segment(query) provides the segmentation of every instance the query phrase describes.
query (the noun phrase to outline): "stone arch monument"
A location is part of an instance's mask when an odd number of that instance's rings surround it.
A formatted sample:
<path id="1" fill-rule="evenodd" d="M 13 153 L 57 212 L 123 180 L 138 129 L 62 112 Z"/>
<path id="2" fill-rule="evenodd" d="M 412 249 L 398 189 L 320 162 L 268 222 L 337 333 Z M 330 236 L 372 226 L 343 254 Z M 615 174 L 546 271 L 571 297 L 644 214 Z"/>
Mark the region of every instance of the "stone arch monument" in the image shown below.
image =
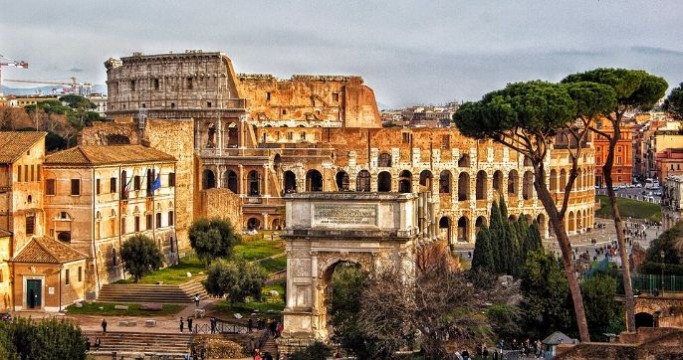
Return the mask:
<path id="1" fill-rule="evenodd" d="M 318 192 L 293 194 L 286 196 L 286 228 L 282 235 L 286 243 L 287 263 L 287 295 L 284 313 L 284 330 L 282 335 L 284 339 L 317 339 L 324 340 L 328 337 L 326 297 L 327 286 L 336 265 L 343 262 L 354 263 L 370 275 L 381 273 L 384 269 L 400 269 L 406 281 L 411 281 L 415 273 L 415 255 L 419 237 L 418 224 L 418 194 L 380 193 L 330 193 Z"/>

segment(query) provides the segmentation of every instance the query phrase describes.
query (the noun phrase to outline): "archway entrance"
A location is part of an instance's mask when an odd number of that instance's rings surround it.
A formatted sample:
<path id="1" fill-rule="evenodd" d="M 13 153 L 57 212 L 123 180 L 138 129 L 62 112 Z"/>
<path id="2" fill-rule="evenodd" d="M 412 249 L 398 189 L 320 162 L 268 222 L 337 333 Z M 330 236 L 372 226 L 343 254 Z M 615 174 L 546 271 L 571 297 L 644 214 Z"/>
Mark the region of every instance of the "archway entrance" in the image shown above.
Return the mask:
<path id="1" fill-rule="evenodd" d="M 320 172 L 316 170 L 310 170 L 306 175 L 306 190 L 309 192 L 316 192 L 323 191 L 323 180 L 322 176 Z"/>
<path id="2" fill-rule="evenodd" d="M 452 244 L 451 231 L 451 222 L 449 218 L 445 216 L 443 216 L 439 221 L 439 229 L 440 237 L 448 242 L 448 244 Z"/>
<path id="3" fill-rule="evenodd" d="M 340 261 L 330 266 L 324 273 L 322 279 L 324 290 L 324 303 L 321 307 L 321 323 L 326 326 L 329 334 L 333 334 L 333 328 L 345 322 L 353 319 L 360 310 L 361 304 L 361 297 L 364 287 L 364 283 L 367 277 L 367 273 L 361 269 L 360 264 L 348 261 Z"/>
<path id="4" fill-rule="evenodd" d="M 288 170 L 284 172 L 284 189 L 285 193 L 294 193 L 297 191 L 296 180 L 296 176 L 293 172 Z"/>
<path id="5" fill-rule="evenodd" d="M 640 312 L 640 313 L 635 314 L 635 320 L 636 328 L 643 327 L 654 327 L 654 316 L 648 313 L 644 312 Z"/>

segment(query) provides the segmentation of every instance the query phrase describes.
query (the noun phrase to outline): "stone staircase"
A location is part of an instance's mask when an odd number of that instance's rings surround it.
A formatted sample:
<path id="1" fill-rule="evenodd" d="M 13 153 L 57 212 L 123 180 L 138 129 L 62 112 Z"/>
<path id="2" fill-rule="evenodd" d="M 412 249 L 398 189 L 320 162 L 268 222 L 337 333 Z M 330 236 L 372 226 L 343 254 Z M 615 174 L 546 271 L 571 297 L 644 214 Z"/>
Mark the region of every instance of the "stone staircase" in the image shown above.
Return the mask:
<path id="1" fill-rule="evenodd" d="M 99 331 L 85 331 L 84 335 L 89 338 L 90 343 L 94 344 L 96 337 L 102 341 L 98 350 L 91 345 L 91 353 L 95 355 L 109 355 L 116 351 L 117 357 L 126 356 L 134 356 L 134 354 L 141 354 L 161 356 L 165 359 L 183 359 L 188 350 L 188 346 L 192 338 L 192 334 L 175 334 L 153 333 L 131 332 L 111 332 L 103 333 Z"/>
<path id="2" fill-rule="evenodd" d="M 109 284 L 102 286 L 97 301 L 111 303 L 121 302 L 140 303 L 192 303 L 194 300 L 194 294 L 200 294 L 201 299 L 207 299 L 208 295 L 201 284 L 202 279 L 198 278 L 189 281 L 181 285 L 165 285 L 143 284 Z"/>

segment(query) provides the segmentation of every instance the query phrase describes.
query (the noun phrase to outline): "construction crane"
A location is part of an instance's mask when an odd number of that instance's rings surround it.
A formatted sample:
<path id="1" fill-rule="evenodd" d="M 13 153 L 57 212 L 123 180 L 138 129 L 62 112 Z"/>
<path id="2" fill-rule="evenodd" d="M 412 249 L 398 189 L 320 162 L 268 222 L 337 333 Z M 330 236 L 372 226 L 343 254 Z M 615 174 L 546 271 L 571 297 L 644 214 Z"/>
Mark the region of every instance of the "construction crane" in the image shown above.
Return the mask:
<path id="1" fill-rule="evenodd" d="M 76 94 L 85 95 L 89 95 L 91 91 L 92 87 L 92 83 L 79 83 L 75 77 L 70 77 L 71 82 L 49 81 L 30 80 L 26 80 L 6 79 L 5 82 L 24 83 L 34 84 L 53 85 L 58 85 L 69 86 L 71 89 L 71 93 Z"/>
<path id="2" fill-rule="evenodd" d="M 11 60 L 7 58 L 0 54 L 0 96 L 2 96 L 2 67 L 14 67 L 18 68 L 27 69 L 28 67 L 28 63 L 24 61 L 17 61 Z"/>

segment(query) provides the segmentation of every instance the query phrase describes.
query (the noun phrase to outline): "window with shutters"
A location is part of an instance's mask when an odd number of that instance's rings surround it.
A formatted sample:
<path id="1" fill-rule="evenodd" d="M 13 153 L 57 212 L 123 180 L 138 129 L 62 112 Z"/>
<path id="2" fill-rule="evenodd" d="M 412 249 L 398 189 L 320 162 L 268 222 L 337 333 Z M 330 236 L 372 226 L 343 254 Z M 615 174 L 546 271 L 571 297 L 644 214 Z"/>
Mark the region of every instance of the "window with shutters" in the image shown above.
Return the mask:
<path id="1" fill-rule="evenodd" d="M 110 178 L 110 193 L 116 193 L 117 191 L 117 180 L 115 177 L 111 177 L 113 178 Z"/>
<path id="2" fill-rule="evenodd" d="M 53 179 L 47 179 L 45 183 L 45 194 L 48 195 L 55 195 L 55 180 Z"/>
<path id="3" fill-rule="evenodd" d="M 157 213 L 156 216 L 156 228 L 161 228 L 162 226 L 162 220 L 161 213 Z"/>
<path id="4" fill-rule="evenodd" d="M 169 211 L 168 216 L 168 226 L 173 226 L 174 224 L 174 213 L 173 211 Z"/>
<path id="5" fill-rule="evenodd" d="M 71 179 L 71 195 L 74 196 L 80 196 L 80 179 Z"/>
<path id="6" fill-rule="evenodd" d="M 147 214 L 146 217 L 146 228 L 147 230 L 151 230 L 152 228 L 152 214 Z"/>
<path id="7" fill-rule="evenodd" d="M 175 173 L 171 172 L 173 173 L 169 173 L 169 179 L 168 186 L 171 187 L 175 187 L 176 183 L 176 178 Z"/>
<path id="8" fill-rule="evenodd" d="M 96 195 L 100 195 L 101 188 L 101 184 L 100 179 L 96 179 Z"/>
<path id="9" fill-rule="evenodd" d="M 35 230 L 35 215 L 31 214 L 26 216 L 26 222 L 25 231 L 26 235 L 33 235 Z"/>

